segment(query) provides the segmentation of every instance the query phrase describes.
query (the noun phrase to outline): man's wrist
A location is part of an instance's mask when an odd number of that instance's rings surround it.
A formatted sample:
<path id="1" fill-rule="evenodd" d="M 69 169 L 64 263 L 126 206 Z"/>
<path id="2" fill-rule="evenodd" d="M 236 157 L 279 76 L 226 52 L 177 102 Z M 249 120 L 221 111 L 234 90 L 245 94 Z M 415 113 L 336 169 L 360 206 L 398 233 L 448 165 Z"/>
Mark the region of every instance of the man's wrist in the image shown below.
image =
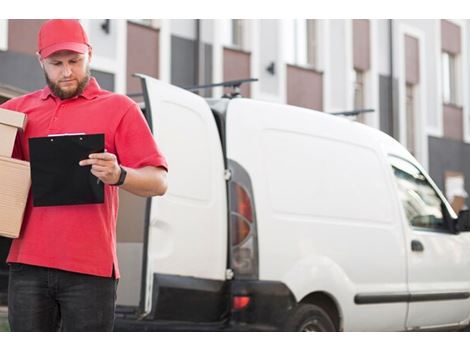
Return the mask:
<path id="1" fill-rule="evenodd" d="M 113 186 L 120 186 L 124 184 L 127 175 L 127 171 L 120 165 L 119 164 L 120 172 L 119 177 L 117 182 L 113 184 L 111 185 Z"/>

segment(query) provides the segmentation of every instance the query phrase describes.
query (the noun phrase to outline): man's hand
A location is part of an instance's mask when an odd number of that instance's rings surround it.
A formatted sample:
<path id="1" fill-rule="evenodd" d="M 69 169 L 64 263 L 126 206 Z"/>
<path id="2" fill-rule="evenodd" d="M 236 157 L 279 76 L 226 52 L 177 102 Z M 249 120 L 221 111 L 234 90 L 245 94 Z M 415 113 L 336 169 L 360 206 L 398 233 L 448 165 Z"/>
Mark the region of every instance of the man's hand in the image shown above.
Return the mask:
<path id="1" fill-rule="evenodd" d="M 88 159 L 80 161 L 79 165 L 82 166 L 91 165 L 91 173 L 104 183 L 107 184 L 114 184 L 118 182 L 120 174 L 120 168 L 118 163 L 117 158 L 114 154 L 105 152 L 106 153 L 98 153 L 90 154 Z"/>
<path id="2" fill-rule="evenodd" d="M 127 174 L 125 181 L 121 188 L 129 192 L 139 196 L 146 197 L 160 196 L 166 193 L 167 187 L 167 172 L 163 167 L 146 166 L 136 169 L 125 167 Z M 90 154 L 88 159 L 80 161 L 80 166 L 91 165 L 91 173 L 104 183 L 113 185 L 118 182 L 120 174 L 120 167 L 114 154 L 105 152 L 106 153 L 98 153 Z"/>

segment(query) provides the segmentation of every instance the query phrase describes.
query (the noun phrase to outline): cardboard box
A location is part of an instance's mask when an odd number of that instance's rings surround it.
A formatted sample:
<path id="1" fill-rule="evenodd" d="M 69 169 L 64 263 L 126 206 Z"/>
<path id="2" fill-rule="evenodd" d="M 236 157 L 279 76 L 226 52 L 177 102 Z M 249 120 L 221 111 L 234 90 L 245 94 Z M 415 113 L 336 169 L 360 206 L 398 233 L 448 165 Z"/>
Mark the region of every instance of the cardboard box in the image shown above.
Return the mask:
<path id="1" fill-rule="evenodd" d="M 19 237 L 23 219 L 24 212 L 26 205 L 31 184 L 30 170 L 30 166 L 28 162 L 10 158 L 0 157 L 0 235 L 6 237 L 15 238 Z"/>
<path id="2" fill-rule="evenodd" d="M 17 132 L 17 129 L 24 129 L 26 122 L 26 115 L 23 113 L 8 110 L 0 108 L 0 157 L 11 157 Z"/>

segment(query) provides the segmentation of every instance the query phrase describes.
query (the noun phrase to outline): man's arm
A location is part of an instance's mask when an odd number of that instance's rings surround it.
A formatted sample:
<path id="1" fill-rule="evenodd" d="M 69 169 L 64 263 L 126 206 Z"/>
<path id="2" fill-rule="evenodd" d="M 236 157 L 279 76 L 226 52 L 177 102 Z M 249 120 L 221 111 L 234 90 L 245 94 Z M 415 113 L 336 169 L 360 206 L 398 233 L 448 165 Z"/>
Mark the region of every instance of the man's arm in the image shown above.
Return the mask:
<path id="1" fill-rule="evenodd" d="M 125 190 L 136 195 L 144 197 L 159 196 L 164 195 L 167 189 L 167 171 L 163 168 L 159 167 L 147 166 L 137 169 L 122 166 L 128 172 L 124 184 L 120 187 Z M 118 182 L 121 170 L 115 155 L 110 153 L 97 153 L 95 154 L 90 154 L 89 159 L 83 160 L 80 163 L 81 166 L 91 165 L 91 173 L 101 180 L 104 184 L 114 184 Z"/>

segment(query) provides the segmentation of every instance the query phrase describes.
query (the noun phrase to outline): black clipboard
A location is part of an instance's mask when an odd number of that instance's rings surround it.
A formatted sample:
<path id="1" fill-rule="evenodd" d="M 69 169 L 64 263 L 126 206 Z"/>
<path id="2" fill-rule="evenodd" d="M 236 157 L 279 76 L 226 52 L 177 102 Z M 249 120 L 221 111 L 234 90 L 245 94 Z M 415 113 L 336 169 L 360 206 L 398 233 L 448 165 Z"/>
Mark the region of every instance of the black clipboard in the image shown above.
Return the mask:
<path id="1" fill-rule="evenodd" d="M 105 138 L 104 134 L 75 134 L 73 135 L 51 135 L 47 137 L 33 138 L 29 139 L 33 205 L 37 207 L 48 206 L 90 204 L 104 203 L 104 184 L 90 172 L 91 166 L 80 166 L 78 162 L 88 158 L 90 153 L 104 153 Z"/>

